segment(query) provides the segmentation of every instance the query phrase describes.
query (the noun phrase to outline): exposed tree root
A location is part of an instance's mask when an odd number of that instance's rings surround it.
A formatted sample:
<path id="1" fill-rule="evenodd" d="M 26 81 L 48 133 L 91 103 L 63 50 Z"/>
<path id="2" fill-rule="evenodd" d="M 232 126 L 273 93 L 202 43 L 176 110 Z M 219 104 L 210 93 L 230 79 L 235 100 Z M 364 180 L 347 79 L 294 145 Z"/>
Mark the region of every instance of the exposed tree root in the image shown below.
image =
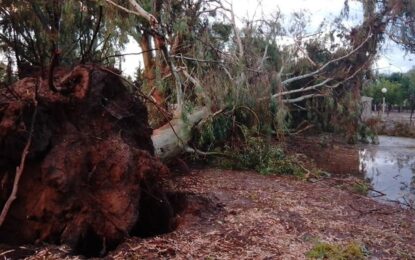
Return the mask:
<path id="1" fill-rule="evenodd" d="M 0 230 L 0 242 L 15 244 L 45 242 L 69 245 L 80 252 L 90 256 L 97 255 L 101 252 L 112 248 L 134 230 L 140 230 L 139 223 L 149 223 L 145 218 L 161 219 L 157 214 L 170 218 L 168 201 L 161 202 L 153 198 L 163 198 L 164 194 L 160 184 L 168 175 L 168 170 L 162 163 L 153 157 L 154 151 L 151 139 L 152 131 L 148 124 L 146 107 L 126 89 L 119 77 L 92 66 L 79 66 L 70 71 L 56 68 L 54 76 L 55 92 L 50 90 L 47 79 L 41 80 L 37 89 L 37 78 L 26 78 L 14 84 L 11 88 L 21 99 L 12 98 L 6 90 L 0 96 L 0 178 L 2 186 L 0 193 L 0 207 L 4 206 L 13 189 L 18 199 L 11 206 Z M 21 175 L 18 191 L 13 188 L 13 177 L 18 180 Z M 36 120 L 30 128 L 32 115 L 37 110 Z M 38 106 L 32 104 L 37 92 Z M 13 171 L 20 162 L 20 166 L 15 175 Z M 152 212 L 143 215 L 140 212 Z"/>

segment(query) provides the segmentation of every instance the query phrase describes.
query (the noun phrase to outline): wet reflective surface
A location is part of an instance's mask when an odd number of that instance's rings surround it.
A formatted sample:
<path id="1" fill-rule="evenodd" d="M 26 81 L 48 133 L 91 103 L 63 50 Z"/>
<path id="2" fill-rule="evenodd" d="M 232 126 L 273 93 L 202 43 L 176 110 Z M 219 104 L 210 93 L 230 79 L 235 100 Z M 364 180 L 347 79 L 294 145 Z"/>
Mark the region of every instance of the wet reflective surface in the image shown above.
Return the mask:
<path id="1" fill-rule="evenodd" d="M 361 148 L 359 152 L 360 162 L 360 169 L 368 180 L 370 180 L 372 187 L 375 191 L 370 191 L 369 195 L 375 197 L 380 200 L 389 201 L 398 201 L 403 204 L 408 205 L 415 205 L 415 139 L 409 138 L 392 137 L 386 136 L 379 136 L 379 145 L 368 145 Z"/>

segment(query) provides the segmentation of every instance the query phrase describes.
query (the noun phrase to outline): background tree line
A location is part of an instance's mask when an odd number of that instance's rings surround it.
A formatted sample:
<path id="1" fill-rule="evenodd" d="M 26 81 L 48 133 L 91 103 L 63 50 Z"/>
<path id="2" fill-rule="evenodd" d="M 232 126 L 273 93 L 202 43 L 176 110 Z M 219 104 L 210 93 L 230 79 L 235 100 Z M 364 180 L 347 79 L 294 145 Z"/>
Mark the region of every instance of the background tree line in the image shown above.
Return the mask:
<path id="1" fill-rule="evenodd" d="M 368 96 L 373 97 L 373 103 L 377 105 L 380 109 L 384 97 L 389 109 L 393 107 L 400 112 L 403 108 L 409 110 L 413 113 L 415 106 L 415 69 L 411 69 L 411 70 L 405 73 L 393 73 L 389 75 L 380 75 L 376 77 L 376 80 L 363 89 L 363 94 Z M 387 90 L 386 94 L 381 93 L 383 88 L 386 88 Z"/>

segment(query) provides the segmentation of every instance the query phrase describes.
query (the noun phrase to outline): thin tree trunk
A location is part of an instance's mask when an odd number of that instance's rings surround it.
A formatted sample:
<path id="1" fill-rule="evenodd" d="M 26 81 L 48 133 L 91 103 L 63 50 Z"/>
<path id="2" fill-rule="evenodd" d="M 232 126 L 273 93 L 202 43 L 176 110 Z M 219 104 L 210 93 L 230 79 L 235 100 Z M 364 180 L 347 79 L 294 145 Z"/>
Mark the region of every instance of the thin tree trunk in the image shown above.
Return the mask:
<path id="1" fill-rule="evenodd" d="M 155 78 L 154 71 L 154 59 L 152 51 L 151 42 L 151 36 L 148 32 L 143 32 L 141 39 L 139 43 L 140 47 L 142 51 L 142 54 L 144 66 L 144 78 L 149 82 L 153 82 Z"/>

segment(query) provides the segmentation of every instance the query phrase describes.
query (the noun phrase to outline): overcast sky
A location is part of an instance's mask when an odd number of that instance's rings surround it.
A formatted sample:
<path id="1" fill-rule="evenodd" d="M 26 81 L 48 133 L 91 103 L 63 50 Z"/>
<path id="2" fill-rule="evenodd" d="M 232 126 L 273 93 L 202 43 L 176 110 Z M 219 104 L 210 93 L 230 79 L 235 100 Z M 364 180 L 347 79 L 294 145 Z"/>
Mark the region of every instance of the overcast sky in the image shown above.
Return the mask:
<path id="1" fill-rule="evenodd" d="M 233 0 L 235 13 L 240 19 L 247 16 L 252 18 L 254 14 L 258 17 L 263 16 L 268 16 L 279 9 L 288 20 L 291 13 L 302 10 L 308 12 L 311 18 L 310 23 L 306 29 L 312 34 L 324 20 L 331 21 L 340 14 L 344 4 L 344 0 L 264 0 L 260 1 L 254 0 Z M 388 41 L 383 47 L 375 66 L 381 73 L 401 72 L 405 72 L 412 68 L 415 64 L 415 55 L 408 55 L 395 44 Z M 351 25 L 359 23 L 362 19 L 362 11 L 361 4 L 356 1 L 350 1 L 350 20 L 347 22 Z M 134 56 L 127 56 L 123 67 L 125 74 L 133 76 L 138 66 L 140 57 Z M 139 52 L 136 42 L 131 42 L 127 47 L 126 52 Z"/>

